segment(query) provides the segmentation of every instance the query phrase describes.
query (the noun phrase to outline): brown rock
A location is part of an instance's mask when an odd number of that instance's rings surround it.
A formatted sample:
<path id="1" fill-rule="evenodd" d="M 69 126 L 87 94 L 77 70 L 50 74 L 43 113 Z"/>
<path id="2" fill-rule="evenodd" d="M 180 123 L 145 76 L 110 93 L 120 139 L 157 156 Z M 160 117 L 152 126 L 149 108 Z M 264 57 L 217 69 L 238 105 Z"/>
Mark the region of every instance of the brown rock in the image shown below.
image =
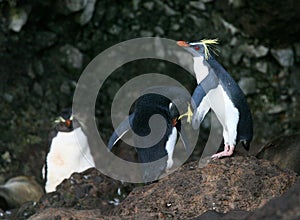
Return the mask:
<path id="1" fill-rule="evenodd" d="M 294 186 L 292 187 L 285 193 L 281 196 L 273 199 L 264 206 L 256 211 L 245 220 L 270 219 L 286 219 L 284 220 L 291 219 L 289 220 L 296 219 L 300 219 L 300 179 L 298 179 L 298 180 Z"/>
<path id="2" fill-rule="evenodd" d="M 296 135 L 292 135 L 279 137 L 271 141 L 262 147 L 257 155 L 258 158 L 263 159 L 269 160 L 283 169 L 288 169 L 293 170 L 298 173 L 299 176 L 300 172 L 300 157 L 299 159 L 300 151 L 300 134 L 294 134 Z"/>
<path id="3" fill-rule="evenodd" d="M 272 198 L 280 195 L 288 189 L 296 180 L 296 175 L 291 171 L 282 171 L 276 166 L 271 165 L 269 161 L 259 160 L 254 157 L 248 157 L 237 156 L 213 161 L 202 169 L 198 168 L 198 163 L 194 162 L 185 165 L 177 171 L 157 183 L 143 187 L 135 188 L 121 204 L 113 210 L 111 214 L 123 217 L 139 219 L 166 218 L 175 218 L 186 219 L 193 218 L 202 214 L 208 210 L 214 210 L 218 212 L 225 213 L 231 210 L 242 210 L 251 211 L 263 206 Z"/>
<path id="4" fill-rule="evenodd" d="M 73 173 L 69 179 L 65 179 L 57 188 L 57 191 L 44 195 L 36 205 L 27 204 L 20 208 L 18 212 L 15 215 L 17 219 L 26 219 L 36 213 L 37 219 L 41 216 L 47 216 L 49 212 L 56 215 L 67 216 L 75 210 L 95 210 L 95 216 L 101 215 L 98 213 L 105 214 L 115 206 L 109 202 L 115 198 L 122 199 L 126 195 L 117 195 L 118 188 L 126 189 L 126 185 L 121 185 L 123 184 L 102 174 L 95 168 L 91 168 L 81 173 Z M 82 212 L 75 212 L 80 216 Z"/>

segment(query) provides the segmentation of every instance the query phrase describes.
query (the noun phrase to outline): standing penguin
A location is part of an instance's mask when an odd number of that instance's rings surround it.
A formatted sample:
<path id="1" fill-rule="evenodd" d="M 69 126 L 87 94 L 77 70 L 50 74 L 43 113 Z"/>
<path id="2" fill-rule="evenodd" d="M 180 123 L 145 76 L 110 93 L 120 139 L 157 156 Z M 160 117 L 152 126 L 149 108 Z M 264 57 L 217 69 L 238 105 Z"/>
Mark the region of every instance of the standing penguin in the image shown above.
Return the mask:
<path id="1" fill-rule="evenodd" d="M 91 167 L 95 167 L 93 156 L 91 154 L 90 149 L 87 138 L 82 129 L 78 121 L 73 117 L 70 109 L 66 109 L 62 111 L 61 115 L 55 122 L 57 123 L 54 130 L 50 136 L 50 143 L 49 152 L 47 152 L 45 164 L 42 171 L 45 182 L 45 189 L 47 193 L 51 192 L 56 190 L 56 186 L 60 184 L 65 178 L 69 178 L 73 172 L 81 172 Z"/>
<path id="2" fill-rule="evenodd" d="M 215 59 L 210 53 L 208 46 L 219 43 L 215 40 L 203 40 L 199 42 L 192 42 L 178 41 L 177 44 L 185 49 L 192 54 L 194 62 L 194 70 L 198 85 L 194 91 L 191 102 L 194 114 L 192 120 L 192 125 L 194 129 L 198 129 L 202 121 L 209 110 L 212 109 L 215 113 L 223 128 L 224 151 L 212 155 L 212 158 L 218 158 L 232 155 L 236 144 L 241 141 L 246 150 L 248 150 L 252 139 L 253 133 L 252 116 L 243 92 L 238 85 L 225 69 Z"/>
<path id="3" fill-rule="evenodd" d="M 143 169 L 143 182 L 149 182 L 158 179 L 161 174 L 166 170 L 169 170 L 173 164 L 173 154 L 175 145 L 177 141 L 178 133 L 187 151 L 189 152 L 189 144 L 187 139 L 181 126 L 181 122 L 179 118 L 179 112 L 177 107 L 184 105 L 186 106 L 189 98 L 188 94 L 184 94 L 180 92 L 180 88 L 174 87 L 159 87 L 153 87 L 147 90 L 146 94 L 142 95 L 136 100 L 133 113 L 119 125 L 110 138 L 108 143 L 108 147 L 110 150 L 123 135 L 131 129 L 137 136 L 133 137 L 139 161 Z M 150 118 L 157 114 L 161 115 L 166 123 L 166 129 L 157 126 L 151 127 L 151 120 Z M 168 99 L 171 95 L 175 98 Z M 154 144 L 153 139 L 158 140 Z M 147 163 L 156 161 L 150 165 Z M 159 160 L 162 158 L 167 160 Z"/>

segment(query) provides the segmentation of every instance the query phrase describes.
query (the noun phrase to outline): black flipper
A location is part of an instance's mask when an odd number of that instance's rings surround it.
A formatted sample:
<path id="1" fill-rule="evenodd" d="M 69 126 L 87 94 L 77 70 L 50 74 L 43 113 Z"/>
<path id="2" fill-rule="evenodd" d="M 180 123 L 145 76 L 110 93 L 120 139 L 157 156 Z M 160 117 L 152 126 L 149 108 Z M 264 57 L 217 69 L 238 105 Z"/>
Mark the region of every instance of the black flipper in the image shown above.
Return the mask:
<path id="1" fill-rule="evenodd" d="M 124 120 L 113 133 L 109 140 L 108 145 L 108 149 L 111 150 L 116 143 L 117 143 L 119 139 L 121 139 L 124 134 L 128 132 L 131 128 L 131 125 L 134 117 L 134 113 L 130 115 L 129 116 L 129 117 Z"/>

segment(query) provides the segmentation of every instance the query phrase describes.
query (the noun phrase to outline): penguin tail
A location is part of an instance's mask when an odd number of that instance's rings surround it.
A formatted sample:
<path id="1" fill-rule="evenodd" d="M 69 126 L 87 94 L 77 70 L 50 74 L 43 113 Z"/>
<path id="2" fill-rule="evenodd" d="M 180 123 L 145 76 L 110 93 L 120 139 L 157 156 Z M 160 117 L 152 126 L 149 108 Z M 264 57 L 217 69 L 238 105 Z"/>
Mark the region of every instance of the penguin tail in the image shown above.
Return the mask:
<path id="1" fill-rule="evenodd" d="M 249 151 L 250 147 L 250 141 L 245 140 L 241 140 L 241 142 L 243 146 L 245 149 L 245 150 Z"/>

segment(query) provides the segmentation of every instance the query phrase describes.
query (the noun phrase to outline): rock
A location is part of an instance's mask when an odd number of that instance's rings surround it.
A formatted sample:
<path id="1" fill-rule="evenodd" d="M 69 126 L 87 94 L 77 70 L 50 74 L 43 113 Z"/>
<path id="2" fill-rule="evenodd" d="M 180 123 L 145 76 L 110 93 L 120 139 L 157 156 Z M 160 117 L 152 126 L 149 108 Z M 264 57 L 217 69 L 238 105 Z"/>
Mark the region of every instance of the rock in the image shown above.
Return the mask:
<path id="1" fill-rule="evenodd" d="M 67 44 L 63 46 L 62 46 L 59 51 L 60 51 L 61 55 L 60 61 L 65 67 L 71 71 L 74 70 L 79 70 L 82 68 L 83 62 L 83 55 L 78 49 L 71 45 Z"/>
<path id="2" fill-rule="evenodd" d="M 200 10 L 205 10 L 206 8 L 204 2 L 200 1 L 192 1 L 188 3 L 194 8 Z"/>
<path id="3" fill-rule="evenodd" d="M 43 96 L 43 90 L 41 85 L 37 82 L 35 82 L 33 86 L 33 90 L 35 93 L 36 94 L 39 96 Z"/>
<path id="4" fill-rule="evenodd" d="M 271 106 L 270 107 L 268 111 L 266 112 L 269 114 L 278 114 L 284 112 L 287 108 L 286 104 L 284 103 L 280 104 L 275 104 Z"/>
<path id="5" fill-rule="evenodd" d="M 95 168 L 91 168 L 81 173 L 73 173 L 69 179 L 65 179 L 57 188 L 56 192 L 49 193 L 43 196 L 38 203 L 34 206 L 21 207 L 20 211 L 16 214 L 18 219 L 22 219 L 26 214 L 26 218 L 29 217 L 27 213 L 33 214 L 38 213 L 36 218 L 39 219 L 38 216 L 47 216 L 51 211 L 49 210 L 57 210 L 58 212 L 67 213 L 70 217 L 74 209 L 75 210 L 96 210 L 97 215 L 100 213 L 105 214 L 114 207 L 110 201 L 117 197 L 120 201 L 125 197 L 124 190 L 130 190 L 130 186 L 124 185 L 120 182 L 103 175 Z M 122 189 L 120 196 L 118 193 L 118 189 Z M 85 213 L 83 212 L 77 211 L 77 213 Z"/>
<path id="6" fill-rule="evenodd" d="M 232 210 L 241 210 L 252 211 L 262 206 L 273 197 L 281 195 L 284 192 L 296 181 L 296 174 L 290 171 L 282 171 L 276 166 L 271 165 L 268 161 L 255 159 L 255 157 L 250 157 L 234 156 L 234 157 L 211 161 L 208 165 L 201 169 L 197 167 L 197 163 L 193 162 L 185 165 L 170 175 L 156 183 L 142 187 L 135 188 L 121 204 L 112 210 L 111 214 L 123 218 L 147 219 L 160 218 L 190 219 L 198 216 L 209 210 L 213 210 L 223 213 Z"/>
<path id="7" fill-rule="evenodd" d="M 230 31 L 231 35 L 234 35 L 239 32 L 238 28 L 236 28 L 236 27 L 225 20 L 223 19 L 221 19 L 221 21 L 226 29 Z"/>
<path id="8" fill-rule="evenodd" d="M 288 67 L 293 65 L 294 63 L 294 56 L 292 48 L 286 48 L 284 49 L 271 49 L 271 52 L 273 56 L 278 62 L 282 67 Z"/>
<path id="9" fill-rule="evenodd" d="M 143 5 L 147 10 L 152 11 L 152 10 L 154 7 L 154 2 L 145 2 Z"/>
<path id="10" fill-rule="evenodd" d="M 256 47 L 254 45 L 244 44 L 242 46 L 241 44 L 238 48 L 240 51 L 250 58 L 258 58 L 266 56 L 269 50 L 267 47 L 260 45 Z"/>
<path id="11" fill-rule="evenodd" d="M 280 219 L 300 219 L 300 210 L 299 206 L 300 202 L 300 179 L 298 178 L 297 182 L 285 193 L 281 196 L 276 198 L 274 198 L 261 208 L 257 210 L 252 214 L 245 219 L 247 220 L 254 220 L 261 219 L 259 220 Z"/>
<path id="12" fill-rule="evenodd" d="M 259 72 L 263 73 L 267 73 L 268 67 L 268 66 L 267 62 L 256 62 L 255 67 Z"/>
<path id="13" fill-rule="evenodd" d="M 252 77 L 243 77 L 238 83 L 238 84 L 241 88 L 245 95 L 248 95 L 256 93 L 256 82 L 254 78 Z"/>
<path id="14" fill-rule="evenodd" d="M 283 2 L 281 1 L 263 1 L 255 0 L 251 1 L 239 0 L 231 0 L 227 1 L 214 1 L 214 7 L 220 11 L 222 17 L 240 29 L 244 33 L 253 38 L 257 38 L 262 41 L 266 41 L 275 44 L 288 45 L 295 42 L 299 42 L 299 38 L 300 28 L 298 24 L 300 11 L 300 2 L 292 0 Z"/>
<path id="15" fill-rule="evenodd" d="M 33 41 L 34 41 L 34 46 L 36 50 L 42 50 L 50 47 L 54 45 L 57 41 L 57 35 L 55 33 L 48 31 L 41 31 L 37 33 L 36 34 L 36 35 Z"/>
<path id="16" fill-rule="evenodd" d="M 71 220 L 74 219 L 95 220 L 118 220 L 121 218 L 117 217 L 109 217 L 101 215 L 101 214 L 100 210 L 96 209 L 90 210 L 78 210 L 69 208 L 49 208 L 42 212 L 36 214 L 30 217 L 28 220 L 35 220 L 56 219 L 67 219 Z"/>
<path id="17" fill-rule="evenodd" d="M 268 143 L 262 147 L 256 156 L 259 158 L 262 158 L 270 161 L 278 166 L 283 169 L 288 169 L 293 170 L 298 173 L 299 176 L 300 174 L 300 157 L 299 159 L 300 151 L 300 134 L 294 134 L 296 135 L 285 136 L 281 136 L 283 137 L 276 138 Z"/>
<path id="18" fill-rule="evenodd" d="M 14 98 L 11 94 L 7 93 L 4 93 L 3 96 L 4 100 L 5 100 L 10 103 L 12 102 Z"/>
<path id="19" fill-rule="evenodd" d="M 27 21 L 29 12 L 31 10 L 27 10 L 24 8 L 14 8 L 10 10 L 9 25 L 9 29 L 15 32 L 20 32 L 23 26 Z"/>
<path id="20" fill-rule="evenodd" d="M 44 193 L 43 189 L 36 181 L 34 177 L 22 176 L 18 176 L 10 179 L 4 184 L 0 186 L 0 209 L 5 210 L 16 208 L 20 207 L 23 203 L 31 201 L 33 202 L 37 202 Z"/>
<path id="21" fill-rule="evenodd" d="M 300 60 L 300 43 L 296 43 L 294 46 L 296 55 L 296 61 L 299 62 Z"/>
<path id="22" fill-rule="evenodd" d="M 238 210 L 232 210 L 234 211 L 230 211 L 227 213 L 219 213 L 215 211 L 208 211 L 203 214 L 200 216 L 194 219 L 195 220 L 239 220 L 243 219 L 248 216 L 250 212 L 246 211 Z"/>
<path id="23" fill-rule="evenodd" d="M 112 25 L 108 30 L 109 33 L 113 35 L 117 35 L 121 33 L 122 29 L 123 28 L 117 25 Z"/>
<path id="24" fill-rule="evenodd" d="M 94 11 L 95 7 L 96 0 L 88 0 L 88 1 L 85 8 L 84 9 L 82 13 L 78 18 L 77 21 L 80 25 L 84 26 L 85 25 L 90 21 L 93 16 Z"/>
<path id="25" fill-rule="evenodd" d="M 90 0 L 65 0 L 64 2 L 66 7 L 72 12 L 76 12 L 81 10 L 84 9 Z"/>
<path id="26" fill-rule="evenodd" d="M 244 4 L 244 0 L 229 0 L 229 5 L 232 5 L 234 9 L 235 8 L 239 8 L 243 6 Z"/>

